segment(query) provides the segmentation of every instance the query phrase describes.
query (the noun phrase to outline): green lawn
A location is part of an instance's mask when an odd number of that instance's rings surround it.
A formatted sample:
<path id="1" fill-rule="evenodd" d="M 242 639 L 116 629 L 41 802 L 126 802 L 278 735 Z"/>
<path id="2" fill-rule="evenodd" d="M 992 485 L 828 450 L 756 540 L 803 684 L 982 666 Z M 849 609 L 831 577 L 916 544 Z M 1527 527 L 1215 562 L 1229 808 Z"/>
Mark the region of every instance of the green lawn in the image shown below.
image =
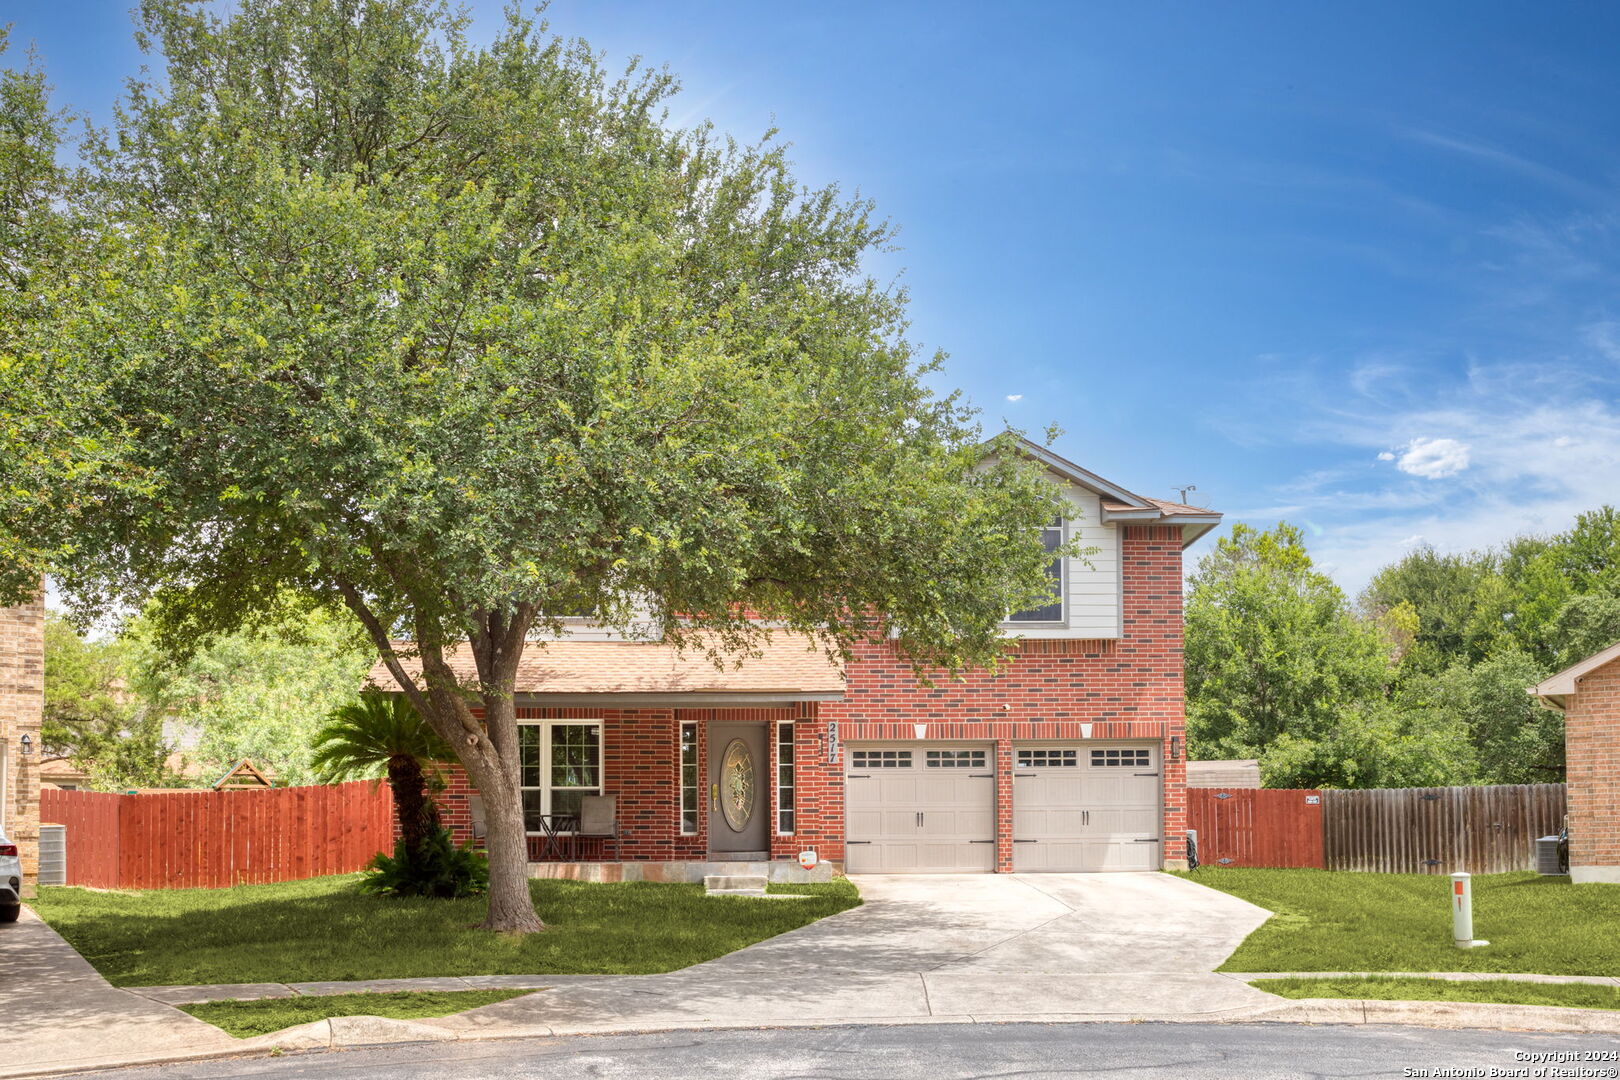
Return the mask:
<path id="1" fill-rule="evenodd" d="M 1448 876 L 1225 868 L 1215 867 L 1178 875 L 1241 897 L 1276 913 L 1221 966 L 1225 971 L 1338 971 L 1399 972 L 1454 971 L 1599 975 L 1620 975 L 1620 888 L 1598 884 L 1572 885 L 1566 877 L 1542 877 L 1529 872 L 1474 877 L 1475 936 L 1492 942 L 1489 946 L 1464 950 L 1452 946 Z"/>
<path id="2" fill-rule="evenodd" d="M 69 887 L 44 887 L 32 907 L 115 985 L 209 984 L 266 981 L 287 982 L 487 974 L 632 974 L 665 972 L 710 959 L 859 904 L 858 893 L 846 880 L 816 885 L 771 886 L 773 891 L 813 894 L 813 899 L 789 901 L 704 897 L 701 885 L 640 883 L 603 885 L 551 880 L 531 882 L 537 906 L 550 929 L 531 935 L 499 935 L 474 929 L 484 916 L 484 900 L 391 899 L 358 893 L 356 874 L 277 884 L 219 889 L 101 892 Z"/>
<path id="3" fill-rule="evenodd" d="M 439 1017 L 511 999 L 532 992 L 528 990 L 474 990 L 470 991 L 384 992 L 256 1000 L 232 1000 L 179 1006 L 182 1010 L 239 1038 L 268 1034 L 289 1027 L 331 1017 L 367 1015 L 401 1019 Z"/>
<path id="4" fill-rule="evenodd" d="M 1503 980 L 1461 982 L 1452 980 L 1383 977 L 1341 978 L 1274 979 L 1252 980 L 1250 985 L 1285 998 L 1346 998 L 1379 1000 L 1473 1002 L 1620 1010 L 1620 987 L 1577 984 L 1545 984 Z"/>

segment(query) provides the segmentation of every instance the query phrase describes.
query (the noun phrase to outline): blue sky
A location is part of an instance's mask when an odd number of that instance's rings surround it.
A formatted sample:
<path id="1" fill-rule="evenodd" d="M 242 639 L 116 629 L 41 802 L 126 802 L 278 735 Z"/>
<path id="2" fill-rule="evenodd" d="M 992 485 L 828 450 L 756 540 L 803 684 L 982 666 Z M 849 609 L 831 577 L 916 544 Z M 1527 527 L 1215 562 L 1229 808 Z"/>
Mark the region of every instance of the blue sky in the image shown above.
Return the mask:
<path id="1" fill-rule="evenodd" d="M 1620 499 L 1620 83 L 1613 72 L 1620 8 L 1598 4 L 1386 3 L 1339 4 L 820 3 L 558 0 L 549 11 L 556 32 L 583 36 L 611 56 L 669 65 L 686 88 L 673 108 L 678 122 L 706 118 L 745 138 L 779 125 L 806 180 L 858 188 L 900 225 L 902 250 L 872 266 L 910 286 L 915 339 L 951 353 L 941 385 L 962 387 L 993 423 L 1064 427 L 1059 452 L 1143 494 L 1175 498 L 1175 485 L 1197 484 L 1193 499 L 1260 526 L 1284 517 L 1306 528 L 1316 558 L 1351 589 L 1416 543 L 1461 550 L 1567 525 L 1577 511 Z M 16 45 L 36 42 L 61 99 L 105 119 L 122 78 L 141 61 L 129 40 L 128 0 L 0 0 Z M 478 0 L 475 35 L 494 33 L 500 0 Z"/>

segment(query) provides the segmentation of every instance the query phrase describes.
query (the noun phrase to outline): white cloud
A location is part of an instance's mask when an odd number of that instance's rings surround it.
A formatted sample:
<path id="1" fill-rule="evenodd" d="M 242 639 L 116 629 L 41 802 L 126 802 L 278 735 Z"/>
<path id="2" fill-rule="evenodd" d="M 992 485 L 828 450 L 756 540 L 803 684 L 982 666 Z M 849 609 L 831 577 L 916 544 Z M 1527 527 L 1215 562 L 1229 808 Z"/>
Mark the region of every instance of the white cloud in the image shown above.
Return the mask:
<path id="1" fill-rule="evenodd" d="M 1430 479 L 1439 479 L 1456 475 L 1470 466 L 1470 446 L 1449 438 L 1418 438 L 1413 440 L 1397 462 L 1397 468 L 1409 474 Z"/>
<path id="2" fill-rule="evenodd" d="M 1023 395 L 1021 394 L 1010 394 L 1006 396 L 1006 400 L 1010 402 L 1016 402 L 1022 399 Z"/>
<path id="3" fill-rule="evenodd" d="M 1263 527 L 1280 518 L 1297 522 L 1307 517 L 1322 524 L 1324 534 L 1309 544 L 1315 562 L 1354 595 L 1376 571 L 1424 543 L 1448 554 L 1488 549 L 1520 534 L 1551 534 L 1570 528 L 1577 514 L 1620 501 L 1620 378 L 1548 364 L 1471 364 L 1465 378 L 1431 382 L 1408 401 L 1396 402 L 1356 393 L 1342 371 L 1338 382 L 1319 380 L 1266 403 L 1269 416 L 1293 416 L 1293 425 L 1273 425 L 1274 444 L 1312 450 L 1312 468 L 1279 478 L 1262 490 L 1248 492 L 1248 508 L 1231 507 L 1227 521 L 1245 520 Z M 1374 458 L 1400 464 L 1394 469 L 1373 467 Z"/>

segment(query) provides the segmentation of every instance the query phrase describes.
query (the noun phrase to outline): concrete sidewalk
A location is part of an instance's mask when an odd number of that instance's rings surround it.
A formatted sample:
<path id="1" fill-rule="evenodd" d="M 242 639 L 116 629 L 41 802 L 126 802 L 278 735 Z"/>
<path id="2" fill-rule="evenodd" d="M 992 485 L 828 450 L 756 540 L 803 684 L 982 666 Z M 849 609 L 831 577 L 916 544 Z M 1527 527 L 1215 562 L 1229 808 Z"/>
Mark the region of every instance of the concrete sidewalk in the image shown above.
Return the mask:
<path id="1" fill-rule="evenodd" d="M 38 1072 L 47 1069 L 82 1069 L 236 1050 L 241 1041 L 170 1006 L 112 987 L 83 957 L 25 906 L 18 922 L 0 926 L 0 968 L 6 984 L 0 995 L 0 1030 L 11 1050 L 0 1059 L 0 1077 Z"/>

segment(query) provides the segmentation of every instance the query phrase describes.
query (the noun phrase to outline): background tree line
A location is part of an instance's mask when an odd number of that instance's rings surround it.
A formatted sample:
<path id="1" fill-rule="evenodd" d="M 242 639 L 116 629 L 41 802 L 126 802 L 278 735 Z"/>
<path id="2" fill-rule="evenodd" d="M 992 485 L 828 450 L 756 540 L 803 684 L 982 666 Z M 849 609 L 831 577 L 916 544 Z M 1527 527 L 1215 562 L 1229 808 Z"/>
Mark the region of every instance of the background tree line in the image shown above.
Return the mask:
<path id="1" fill-rule="evenodd" d="M 1570 530 L 1551 536 L 1521 536 L 1493 549 L 1447 555 L 1425 546 L 1382 568 L 1354 602 L 1312 562 L 1299 529 L 1283 523 L 1265 532 L 1240 524 L 1203 559 L 1188 584 L 1186 623 L 1189 750 L 1194 758 L 1258 757 L 1267 787 L 1371 787 L 1554 782 L 1564 778 L 1562 717 L 1537 705 L 1524 688 L 1620 639 L 1620 512 L 1606 506 L 1579 516 Z"/>
<path id="2" fill-rule="evenodd" d="M 291 608 L 258 625 L 241 628 L 181 657 L 164 650 L 151 632 L 151 611 L 128 621 L 118 635 L 81 635 L 63 615 L 48 613 L 45 631 L 45 709 L 42 736 L 46 759 L 68 759 L 84 771 L 90 788 L 120 792 L 131 788 L 205 786 L 244 756 L 285 785 L 316 782 L 319 773 L 312 763 L 316 733 L 334 709 L 353 703 L 375 655 L 349 626 L 326 611 Z"/>

